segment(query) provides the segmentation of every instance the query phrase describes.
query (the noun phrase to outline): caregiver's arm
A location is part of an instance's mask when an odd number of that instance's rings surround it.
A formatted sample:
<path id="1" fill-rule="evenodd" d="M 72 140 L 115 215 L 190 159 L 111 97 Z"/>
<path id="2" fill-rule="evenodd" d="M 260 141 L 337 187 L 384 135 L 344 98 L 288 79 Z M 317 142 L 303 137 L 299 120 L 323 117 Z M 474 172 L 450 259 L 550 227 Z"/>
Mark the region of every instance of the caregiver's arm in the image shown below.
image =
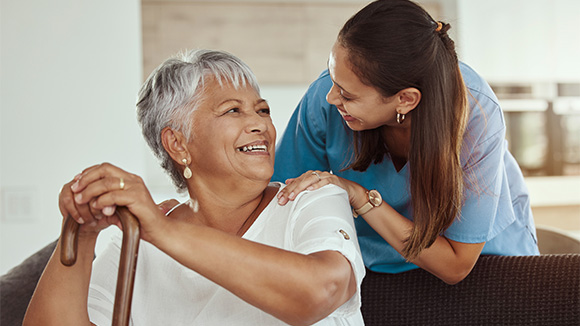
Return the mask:
<path id="1" fill-rule="evenodd" d="M 410 261 L 416 265 L 426 270 L 439 278 L 449 284 L 456 284 L 463 280 L 471 271 L 476 262 L 479 257 L 485 243 L 474 243 L 476 244 L 463 243 L 451 240 L 443 236 L 438 236 L 434 243 L 428 248 L 422 250 L 418 256 Z M 403 251 L 405 238 L 410 232 L 413 227 L 413 222 L 404 217 L 397 212 L 389 205 L 383 202 L 382 204 L 362 216 L 368 224 L 396 250 L 400 253 Z M 364 203 L 354 207 L 361 207 Z"/>
<path id="2" fill-rule="evenodd" d="M 455 284 L 461 281 L 470 273 L 478 258 L 485 243 L 470 244 L 453 241 L 443 236 L 438 236 L 432 246 L 424 250 L 414 259 L 409 261 L 428 271 L 448 284 Z M 368 200 L 365 188 L 357 183 L 326 172 L 317 172 L 321 178 L 309 171 L 297 178 L 287 180 L 288 186 L 280 191 L 278 195 L 280 204 L 286 204 L 288 200 L 293 200 L 298 194 L 306 189 L 313 190 L 330 183 L 335 184 L 346 190 L 352 207 L 361 208 Z M 402 254 L 406 239 L 413 227 L 413 222 L 401 215 L 388 204 L 384 202 L 362 216 L 368 224 L 396 250 Z"/>

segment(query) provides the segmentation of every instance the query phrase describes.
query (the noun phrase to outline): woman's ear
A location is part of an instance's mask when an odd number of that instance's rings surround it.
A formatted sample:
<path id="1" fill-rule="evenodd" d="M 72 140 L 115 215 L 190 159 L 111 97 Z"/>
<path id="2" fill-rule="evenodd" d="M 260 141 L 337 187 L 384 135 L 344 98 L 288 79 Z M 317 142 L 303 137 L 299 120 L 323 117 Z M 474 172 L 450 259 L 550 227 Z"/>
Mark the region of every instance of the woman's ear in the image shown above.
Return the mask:
<path id="1" fill-rule="evenodd" d="M 167 127 L 162 130 L 161 134 L 162 144 L 165 149 L 174 161 L 180 164 L 185 157 L 189 163 L 189 158 L 190 156 L 186 145 L 187 143 L 185 136 L 179 131 L 174 130 L 169 127 Z"/>
<path id="2" fill-rule="evenodd" d="M 420 91 L 417 88 L 412 87 L 406 88 L 400 91 L 396 95 L 398 101 L 399 101 L 397 109 L 397 113 L 403 114 L 407 114 L 411 111 L 416 108 L 420 101 L 422 96 Z"/>

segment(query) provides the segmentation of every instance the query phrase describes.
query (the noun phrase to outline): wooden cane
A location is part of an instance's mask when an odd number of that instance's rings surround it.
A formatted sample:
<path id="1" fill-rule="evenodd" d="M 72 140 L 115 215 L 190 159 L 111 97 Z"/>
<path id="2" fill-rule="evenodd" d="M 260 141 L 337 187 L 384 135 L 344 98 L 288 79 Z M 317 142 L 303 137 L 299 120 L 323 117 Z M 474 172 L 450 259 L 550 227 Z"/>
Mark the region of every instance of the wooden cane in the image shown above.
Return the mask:
<path id="1" fill-rule="evenodd" d="M 116 212 L 123 228 L 123 236 L 115 297 L 112 326 L 128 326 L 129 322 L 136 266 L 140 235 L 139 220 L 125 207 L 117 207 Z M 62 242 L 61 257 L 61 262 L 67 266 L 71 266 L 75 264 L 77 256 L 78 234 L 79 225 L 74 219 L 69 216 L 64 222 L 61 237 Z"/>

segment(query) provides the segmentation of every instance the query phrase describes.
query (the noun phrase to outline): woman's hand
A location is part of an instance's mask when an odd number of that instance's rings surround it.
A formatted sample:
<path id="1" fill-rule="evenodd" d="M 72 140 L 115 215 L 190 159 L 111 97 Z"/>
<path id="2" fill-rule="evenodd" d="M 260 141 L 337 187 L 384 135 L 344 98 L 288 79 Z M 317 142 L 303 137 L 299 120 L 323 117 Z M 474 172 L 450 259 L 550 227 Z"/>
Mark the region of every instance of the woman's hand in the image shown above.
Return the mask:
<path id="1" fill-rule="evenodd" d="M 81 175 L 79 173 L 74 179 L 63 186 L 59 194 L 59 208 L 64 220 L 69 216 L 74 219 L 77 223 L 81 225 L 79 229 L 80 234 L 92 235 L 96 237 L 100 231 L 106 228 L 112 224 L 120 226 L 120 222 L 116 215 L 108 216 L 104 215 L 102 212 L 91 207 L 91 203 L 81 204 L 77 204 L 74 199 L 75 194 L 72 189 L 72 185 L 76 184 Z"/>
<path id="2" fill-rule="evenodd" d="M 120 222 L 114 214 L 116 206 L 125 206 L 138 218 L 141 225 L 141 235 L 142 239 L 150 242 L 152 238 L 152 233 L 159 229 L 159 222 L 165 221 L 162 207 L 157 206 L 154 202 L 142 179 L 138 176 L 127 172 L 109 163 L 104 163 L 86 169 L 62 189 L 59 202 L 63 216 L 69 214 L 81 225 L 93 226 L 97 232 L 111 224 L 121 227 Z"/>
<path id="3" fill-rule="evenodd" d="M 328 184 L 334 184 L 342 188 L 347 191 L 351 206 L 357 208 L 362 206 L 367 200 L 366 193 L 366 189 L 357 183 L 337 176 L 329 172 L 315 171 L 308 171 L 296 178 L 287 179 L 286 182 L 287 186 L 280 191 L 277 196 L 279 205 L 284 205 L 289 201 L 294 200 L 299 193 L 305 190 L 313 190 L 318 189 Z"/>

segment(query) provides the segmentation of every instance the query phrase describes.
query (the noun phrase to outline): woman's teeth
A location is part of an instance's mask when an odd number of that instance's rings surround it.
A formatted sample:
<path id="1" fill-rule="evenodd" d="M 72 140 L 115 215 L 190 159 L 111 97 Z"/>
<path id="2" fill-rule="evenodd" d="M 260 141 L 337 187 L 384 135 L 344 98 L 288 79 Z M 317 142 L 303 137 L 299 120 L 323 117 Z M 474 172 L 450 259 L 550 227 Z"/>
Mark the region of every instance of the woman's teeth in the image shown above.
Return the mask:
<path id="1" fill-rule="evenodd" d="M 238 150 L 243 152 L 262 151 L 267 151 L 267 146 L 265 145 L 252 145 L 248 146 L 244 146 L 240 148 L 238 148 Z"/>

